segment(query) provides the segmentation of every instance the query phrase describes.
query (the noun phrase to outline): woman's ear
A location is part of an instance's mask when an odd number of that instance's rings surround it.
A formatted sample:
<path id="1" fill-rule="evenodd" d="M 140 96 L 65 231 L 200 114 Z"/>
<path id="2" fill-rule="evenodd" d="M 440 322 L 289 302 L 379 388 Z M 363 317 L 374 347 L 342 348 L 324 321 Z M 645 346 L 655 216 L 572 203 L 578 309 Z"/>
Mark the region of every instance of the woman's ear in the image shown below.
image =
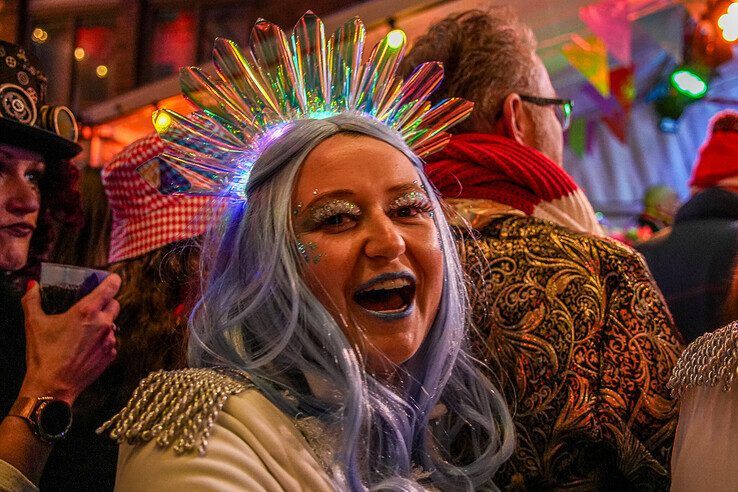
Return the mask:
<path id="1" fill-rule="evenodd" d="M 517 93 L 511 93 L 504 99 L 502 109 L 502 116 L 500 120 L 501 128 L 503 135 L 516 141 L 521 144 L 527 145 L 527 136 L 531 122 L 529 114 L 525 110 L 523 102 Z"/>

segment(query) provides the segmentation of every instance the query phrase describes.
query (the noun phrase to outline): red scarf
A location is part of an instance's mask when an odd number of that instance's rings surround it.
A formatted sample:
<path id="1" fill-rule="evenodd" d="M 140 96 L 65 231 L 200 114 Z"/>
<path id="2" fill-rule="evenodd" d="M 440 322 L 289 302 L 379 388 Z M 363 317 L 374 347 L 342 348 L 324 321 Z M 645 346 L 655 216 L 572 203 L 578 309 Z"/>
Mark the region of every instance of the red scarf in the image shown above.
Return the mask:
<path id="1" fill-rule="evenodd" d="M 448 145 L 441 151 L 429 157 L 425 170 L 429 178 L 444 198 L 486 199 L 518 209 L 526 214 L 552 221 L 576 231 L 598 234 L 603 234 L 591 205 L 582 191 L 566 171 L 540 152 L 508 138 L 489 134 L 468 133 L 453 136 Z"/>

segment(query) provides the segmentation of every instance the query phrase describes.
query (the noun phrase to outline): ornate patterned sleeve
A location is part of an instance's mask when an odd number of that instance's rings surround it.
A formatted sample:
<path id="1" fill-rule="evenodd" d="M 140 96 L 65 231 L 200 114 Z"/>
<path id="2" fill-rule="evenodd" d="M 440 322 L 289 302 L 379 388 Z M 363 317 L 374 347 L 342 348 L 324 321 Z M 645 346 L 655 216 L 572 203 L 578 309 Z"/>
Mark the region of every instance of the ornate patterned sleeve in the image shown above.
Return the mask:
<path id="1" fill-rule="evenodd" d="M 598 490 L 618 478 L 634 488 L 668 488 L 668 458 L 676 424 L 676 406 L 666 385 L 683 344 L 663 299 L 641 257 L 632 250 L 607 239 L 583 235 L 533 217 L 513 217 L 498 218 L 481 231 L 476 239 L 465 236 L 459 245 L 466 272 L 477 333 L 472 338 L 477 356 L 489 365 L 514 412 L 518 445 L 514 455 L 499 474 L 501 483 L 519 481 L 534 489 L 577 487 Z M 595 451 L 609 458 L 591 465 L 591 456 Z"/>
<path id="2" fill-rule="evenodd" d="M 606 292 L 602 358 L 599 389 L 603 422 L 603 431 L 619 442 L 631 442 L 634 453 L 638 447 L 644 446 L 665 471 L 669 469 L 669 457 L 677 420 L 678 405 L 671 395 L 667 384 L 684 345 L 665 302 L 641 256 L 632 250 L 613 241 L 610 248 L 602 250 L 601 259 Z"/>

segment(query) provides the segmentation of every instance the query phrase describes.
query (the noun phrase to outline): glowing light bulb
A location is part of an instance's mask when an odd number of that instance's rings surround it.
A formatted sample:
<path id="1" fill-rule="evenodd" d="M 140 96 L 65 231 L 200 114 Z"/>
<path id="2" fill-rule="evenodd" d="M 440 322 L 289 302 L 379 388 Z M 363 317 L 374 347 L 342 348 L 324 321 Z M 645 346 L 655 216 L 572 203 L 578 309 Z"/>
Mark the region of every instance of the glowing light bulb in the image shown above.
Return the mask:
<path id="1" fill-rule="evenodd" d="M 74 56 L 77 61 L 81 61 L 85 58 L 86 54 L 84 49 L 80 47 L 76 47 L 74 51 Z"/>
<path id="2" fill-rule="evenodd" d="M 671 83 L 679 92 L 687 96 L 695 99 L 704 96 L 707 91 L 707 83 L 700 77 L 696 74 L 686 69 L 682 69 L 674 72 L 671 76 Z"/>
<path id="3" fill-rule="evenodd" d="M 160 110 L 155 112 L 153 122 L 157 133 L 161 134 L 167 131 L 171 124 L 172 120 L 170 116 L 165 112 Z"/>
<path id="4" fill-rule="evenodd" d="M 738 2 L 735 2 L 728 5 L 727 12 L 719 17 L 717 22 L 718 26 L 722 31 L 722 37 L 729 42 L 734 42 L 738 37 Z"/>
<path id="5" fill-rule="evenodd" d="M 37 43 L 39 44 L 43 43 L 47 40 L 48 36 L 48 33 L 43 29 L 39 27 L 36 27 L 32 32 L 32 40 Z"/>
<path id="6" fill-rule="evenodd" d="M 96 67 L 96 75 L 100 78 L 105 78 L 108 74 L 108 67 L 105 65 L 100 65 Z"/>
<path id="7" fill-rule="evenodd" d="M 387 34 L 387 44 L 389 48 L 393 49 L 397 49 L 401 47 L 405 43 L 406 37 L 405 33 L 400 29 L 394 29 Z"/>

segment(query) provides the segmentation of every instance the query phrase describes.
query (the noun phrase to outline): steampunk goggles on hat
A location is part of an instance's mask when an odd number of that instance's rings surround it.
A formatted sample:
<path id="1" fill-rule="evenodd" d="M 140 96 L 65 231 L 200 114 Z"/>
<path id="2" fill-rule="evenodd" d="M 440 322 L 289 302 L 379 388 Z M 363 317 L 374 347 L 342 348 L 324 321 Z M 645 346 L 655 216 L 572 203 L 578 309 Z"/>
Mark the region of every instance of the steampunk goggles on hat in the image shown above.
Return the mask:
<path id="1" fill-rule="evenodd" d="M 75 117 L 69 108 L 62 106 L 43 105 L 38 109 L 33 97 L 21 86 L 10 83 L 2 83 L 0 87 L 0 117 L 10 119 L 29 126 L 36 126 L 73 142 L 78 142 L 78 129 Z"/>
<path id="2" fill-rule="evenodd" d="M 0 144 L 24 148 L 41 154 L 51 162 L 73 158 L 83 150 L 76 142 L 78 138 L 77 122 L 71 111 L 67 107 L 50 105 L 46 101 L 48 79 L 36 56 L 21 46 L 0 39 Z"/>

